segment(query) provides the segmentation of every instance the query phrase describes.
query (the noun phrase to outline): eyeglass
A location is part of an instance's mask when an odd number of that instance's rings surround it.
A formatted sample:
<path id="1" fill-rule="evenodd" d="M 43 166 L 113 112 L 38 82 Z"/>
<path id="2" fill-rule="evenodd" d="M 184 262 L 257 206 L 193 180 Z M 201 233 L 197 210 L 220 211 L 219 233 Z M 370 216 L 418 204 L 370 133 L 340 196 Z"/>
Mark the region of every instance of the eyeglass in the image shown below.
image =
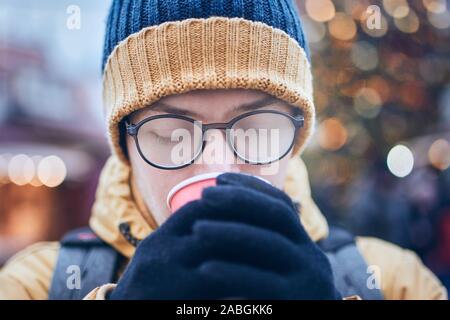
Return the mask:
<path id="1" fill-rule="evenodd" d="M 226 130 L 226 141 L 233 151 L 234 155 L 246 163 L 262 165 L 278 161 L 288 154 L 294 145 L 297 132 L 304 125 L 304 118 L 302 114 L 293 116 L 284 112 L 273 110 L 257 110 L 242 114 L 225 123 L 215 123 L 205 124 L 183 115 L 168 114 L 152 116 L 142 120 L 135 125 L 126 120 L 125 122 L 127 134 L 133 137 L 138 151 L 143 160 L 154 167 L 168 170 L 179 169 L 194 163 L 206 146 L 205 133 L 210 129 Z"/>

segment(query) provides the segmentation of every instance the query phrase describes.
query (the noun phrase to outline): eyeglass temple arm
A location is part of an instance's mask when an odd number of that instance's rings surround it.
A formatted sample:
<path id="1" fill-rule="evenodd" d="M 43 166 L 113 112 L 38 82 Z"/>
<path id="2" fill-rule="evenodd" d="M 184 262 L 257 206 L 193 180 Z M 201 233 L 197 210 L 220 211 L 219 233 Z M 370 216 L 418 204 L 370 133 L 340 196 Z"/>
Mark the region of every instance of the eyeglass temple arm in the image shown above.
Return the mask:
<path id="1" fill-rule="evenodd" d="M 303 115 L 293 116 L 295 126 L 298 128 L 301 127 L 303 127 L 304 121 L 304 117 Z"/>

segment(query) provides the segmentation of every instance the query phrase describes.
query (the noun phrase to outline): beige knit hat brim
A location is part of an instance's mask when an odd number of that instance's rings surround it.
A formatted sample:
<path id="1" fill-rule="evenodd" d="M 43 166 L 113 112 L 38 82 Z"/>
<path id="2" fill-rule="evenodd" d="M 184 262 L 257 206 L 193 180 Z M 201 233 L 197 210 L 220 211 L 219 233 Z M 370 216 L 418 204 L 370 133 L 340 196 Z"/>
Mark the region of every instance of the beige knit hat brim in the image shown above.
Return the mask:
<path id="1" fill-rule="evenodd" d="M 315 119 L 311 69 L 305 52 L 296 41 L 283 31 L 262 23 L 236 18 L 211 17 L 206 19 L 189 19 L 181 21 L 169 22 L 143 29 L 119 43 L 109 57 L 105 66 L 103 82 L 103 102 L 107 121 L 109 141 L 113 151 L 124 163 L 128 161 L 120 145 L 119 123 L 126 116 L 135 111 L 148 106 L 165 96 L 182 93 L 197 89 L 229 89 L 236 88 L 261 90 L 302 109 L 305 117 L 305 124 L 297 139 L 293 154 L 301 154 L 313 131 Z"/>

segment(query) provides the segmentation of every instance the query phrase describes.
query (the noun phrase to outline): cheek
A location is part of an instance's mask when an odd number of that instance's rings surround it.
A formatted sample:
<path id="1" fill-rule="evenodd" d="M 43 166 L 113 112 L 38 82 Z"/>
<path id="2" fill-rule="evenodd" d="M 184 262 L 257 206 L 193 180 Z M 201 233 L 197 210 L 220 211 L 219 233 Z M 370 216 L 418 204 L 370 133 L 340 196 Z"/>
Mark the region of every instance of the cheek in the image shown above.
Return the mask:
<path id="1" fill-rule="evenodd" d="M 280 160 L 271 164 L 267 165 L 260 165 L 262 166 L 253 165 L 247 170 L 241 170 L 243 171 L 257 175 L 269 181 L 271 184 L 280 189 L 283 189 L 284 187 L 288 166 L 291 158 L 292 150 L 290 153 Z"/>
<path id="2" fill-rule="evenodd" d="M 158 224 L 159 225 L 167 219 L 168 213 L 165 202 L 167 191 L 170 187 L 170 181 L 171 177 L 165 171 L 153 167 L 148 164 L 142 159 L 135 146 L 134 141 L 128 139 L 127 142 L 128 152 L 132 170 L 133 176 L 142 199 Z"/>
<path id="3" fill-rule="evenodd" d="M 194 166 L 190 166 L 176 170 L 164 170 L 156 168 L 146 163 L 139 154 L 134 144 L 134 141 L 127 141 L 130 161 L 132 167 L 133 175 L 140 193 L 144 201 L 159 226 L 171 215 L 166 203 L 167 196 L 171 188 L 183 180 L 192 176 L 195 175 Z"/>

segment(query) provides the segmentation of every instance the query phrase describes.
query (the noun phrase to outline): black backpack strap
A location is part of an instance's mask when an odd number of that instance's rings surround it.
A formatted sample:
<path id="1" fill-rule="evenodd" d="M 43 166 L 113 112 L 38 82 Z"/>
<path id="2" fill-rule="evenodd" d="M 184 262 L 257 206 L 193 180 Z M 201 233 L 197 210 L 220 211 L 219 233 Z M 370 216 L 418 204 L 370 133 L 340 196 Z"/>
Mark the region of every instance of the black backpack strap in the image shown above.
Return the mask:
<path id="1" fill-rule="evenodd" d="M 370 275 L 367 272 L 367 265 L 357 247 L 352 234 L 343 229 L 335 227 L 330 227 L 329 237 L 317 243 L 325 252 L 331 264 L 334 276 L 336 286 L 341 295 L 345 297 L 357 295 L 366 300 L 380 300 L 384 299 L 383 295 L 380 289 L 376 288 L 369 288 L 367 281 Z"/>
<path id="2" fill-rule="evenodd" d="M 48 298 L 52 300 L 81 300 L 93 289 L 104 284 L 115 281 L 116 275 L 122 256 L 113 248 L 102 240 L 89 228 L 81 228 L 70 232 L 63 237 L 60 248 L 56 265 L 54 270 Z M 73 278 L 78 277 L 78 279 Z"/>

